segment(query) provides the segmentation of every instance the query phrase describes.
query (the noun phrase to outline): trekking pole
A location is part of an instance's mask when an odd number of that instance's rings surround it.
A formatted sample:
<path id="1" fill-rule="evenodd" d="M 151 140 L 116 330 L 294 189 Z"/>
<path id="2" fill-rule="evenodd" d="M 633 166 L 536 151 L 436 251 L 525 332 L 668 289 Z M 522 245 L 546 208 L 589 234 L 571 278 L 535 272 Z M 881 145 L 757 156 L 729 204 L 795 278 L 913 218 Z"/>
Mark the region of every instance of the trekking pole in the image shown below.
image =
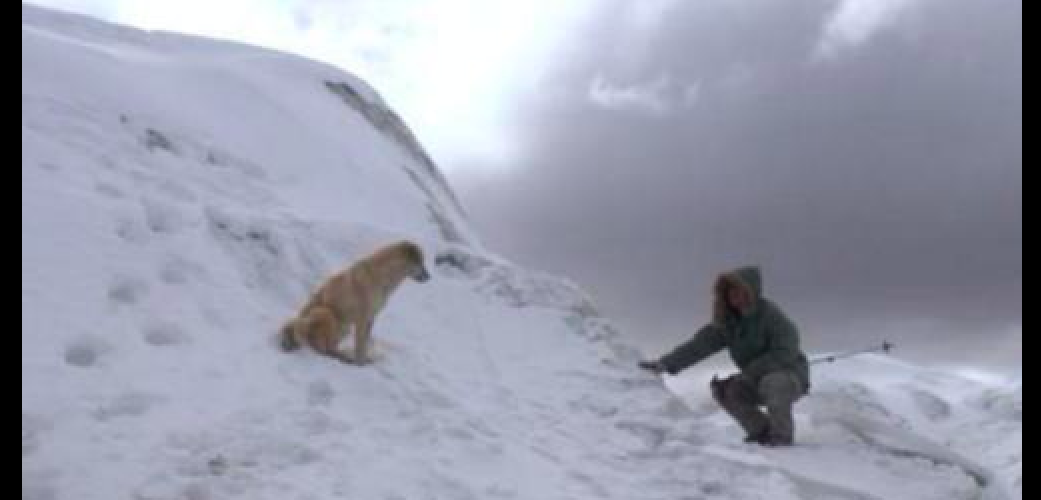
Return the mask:
<path id="1" fill-rule="evenodd" d="M 882 344 L 860 349 L 837 354 L 828 355 L 812 359 L 809 363 L 811 364 L 815 364 L 823 362 L 833 362 L 839 359 L 845 358 L 864 353 L 882 351 L 888 353 L 894 345 L 884 340 Z"/>

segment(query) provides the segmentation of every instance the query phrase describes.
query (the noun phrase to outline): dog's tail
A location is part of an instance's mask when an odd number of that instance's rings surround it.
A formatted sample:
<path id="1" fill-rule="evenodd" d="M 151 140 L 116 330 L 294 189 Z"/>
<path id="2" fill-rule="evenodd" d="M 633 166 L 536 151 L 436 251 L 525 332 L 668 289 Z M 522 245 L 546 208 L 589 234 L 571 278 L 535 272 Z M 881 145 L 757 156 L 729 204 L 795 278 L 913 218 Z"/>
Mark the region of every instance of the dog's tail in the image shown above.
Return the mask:
<path id="1" fill-rule="evenodd" d="M 293 351 L 299 349 L 301 346 L 293 332 L 297 328 L 298 318 L 292 318 L 283 326 L 279 334 L 278 343 L 282 350 L 287 351 Z"/>

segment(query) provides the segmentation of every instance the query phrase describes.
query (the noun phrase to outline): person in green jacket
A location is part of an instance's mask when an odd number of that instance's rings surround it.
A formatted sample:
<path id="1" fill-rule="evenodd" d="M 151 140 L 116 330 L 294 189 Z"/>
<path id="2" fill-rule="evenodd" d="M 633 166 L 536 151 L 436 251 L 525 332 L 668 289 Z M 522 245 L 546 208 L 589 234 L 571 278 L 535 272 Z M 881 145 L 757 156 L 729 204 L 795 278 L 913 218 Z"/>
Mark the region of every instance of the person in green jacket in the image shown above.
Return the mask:
<path id="1" fill-rule="evenodd" d="M 656 374 L 667 373 L 674 375 L 727 347 L 730 355 L 740 372 L 722 380 L 713 377 L 711 387 L 714 398 L 743 428 L 747 434 L 745 441 L 772 446 L 793 444 L 795 428 L 792 410 L 794 402 L 809 391 L 809 363 L 801 350 L 798 330 L 791 320 L 772 302 L 763 297 L 760 273 L 758 267 L 745 267 L 723 274 L 717 279 L 714 290 L 713 320 L 697 332 L 692 338 L 658 360 L 639 362 L 640 367 Z M 759 409 L 760 405 L 767 407 L 767 415 Z"/>

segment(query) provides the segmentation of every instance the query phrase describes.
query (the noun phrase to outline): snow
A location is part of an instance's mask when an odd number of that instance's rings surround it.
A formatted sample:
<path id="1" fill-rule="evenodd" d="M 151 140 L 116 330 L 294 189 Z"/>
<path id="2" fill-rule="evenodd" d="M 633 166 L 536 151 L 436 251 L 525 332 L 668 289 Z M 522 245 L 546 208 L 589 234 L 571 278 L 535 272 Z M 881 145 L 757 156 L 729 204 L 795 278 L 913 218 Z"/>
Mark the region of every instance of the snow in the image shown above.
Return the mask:
<path id="1" fill-rule="evenodd" d="M 768 450 L 755 454 L 736 454 L 728 448 L 713 451 L 752 464 L 768 464 L 809 483 L 808 489 L 820 493 L 819 481 L 853 498 L 968 498 L 1022 498 L 1022 383 L 964 376 L 954 372 L 911 365 L 896 358 L 871 353 L 835 362 L 812 365 L 812 391 L 797 403 L 795 409 L 799 446 L 790 450 Z M 697 373 L 670 378 L 667 384 L 721 433 L 738 434 L 737 426 L 716 409 L 700 386 L 707 385 L 707 374 Z"/>
<path id="2" fill-rule="evenodd" d="M 22 5 L 22 499 L 79 499 L 617 499 L 976 498 L 1022 497 L 1022 386 L 990 385 L 949 373 L 932 373 L 885 358 L 869 357 L 815 370 L 815 391 L 798 405 L 799 447 L 774 450 L 743 444 L 736 426 L 710 404 L 696 373 L 662 381 L 634 369 L 639 354 L 576 284 L 518 267 L 484 247 L 445 181 L 402 122 L 367 84 L 334 67 L 269 50 L 175 34 L 146 32 Z M 404 283 L 375 323 L 376 364 L 354 368 L 304 350 L 287 354 L 274 347 L 274 334 L 319 280 L 384 243 L 405 237 L 422 244 L 433 280 Z"/>

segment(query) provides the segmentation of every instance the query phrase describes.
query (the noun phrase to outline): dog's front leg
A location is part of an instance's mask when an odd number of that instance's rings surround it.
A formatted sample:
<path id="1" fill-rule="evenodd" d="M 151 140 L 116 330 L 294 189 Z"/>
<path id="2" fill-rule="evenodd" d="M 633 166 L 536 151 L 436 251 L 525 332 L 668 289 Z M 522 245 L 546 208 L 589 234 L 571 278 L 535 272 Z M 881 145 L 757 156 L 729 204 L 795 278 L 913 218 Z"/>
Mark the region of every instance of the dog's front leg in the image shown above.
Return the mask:
<path id="1" fill-rule="evenodd" d="M 352 353 L 345 349 L 341 349 L 338 345 L 332 347 L 329 355 L 347 364 L 362 364 L 357 362 L 356 358 Z M 353 328 L 355 336 L 357 336 L 358 329 L 352 323 L 348 322 L 343 327 L 343 335 L 340 339 L 344 339 L 350 336 Z"/>
<path id="2" fill-rule="evenodd" d="M 355 346 L 354 358 L 356 363 L 362 365 L 371 363 L 368 353 L 373 320 L 364 320 L 355 326 L 355 339 L 354 348 Z"/>

